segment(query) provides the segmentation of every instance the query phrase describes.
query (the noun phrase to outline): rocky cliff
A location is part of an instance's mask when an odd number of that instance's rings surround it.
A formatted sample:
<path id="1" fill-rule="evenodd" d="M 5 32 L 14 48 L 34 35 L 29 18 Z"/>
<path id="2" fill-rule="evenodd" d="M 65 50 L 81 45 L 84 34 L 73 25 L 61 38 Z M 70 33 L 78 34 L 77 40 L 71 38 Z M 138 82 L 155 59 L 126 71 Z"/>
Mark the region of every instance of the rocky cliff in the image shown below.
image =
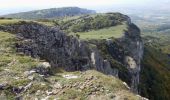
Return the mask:
<path id="1" fill-rule="evenodd" d="M 137 28 L 134 24 L 130 24 L 129 27 L 128 31 L 125 32 L 125 36 L 123 40 L 121 42 L 123 43 L 123 47 L 129 52 L 127 53 L 129 54 L 125 55 L 125 59 L 124 61 L 125 65 L 129 68 L 128 69 L 132 75 L 131 84 L 131 88 L 134 92 L 138 92 L 139 77 L 140 73 L 141 66 L 139 65 L 141 65 L 141 61 L 143 56 L 143 43 L 140 36 L 140 32 L 139 28 Z"/>
<path id="2" fill-rule="evenodd" d="M 0 30 L 16 34 L 18 41 L 16 44 L 17 50 L 18 52 L 22 52 L 30 56 L 37 58 L 44 59 L 49 62 L 52 66 L 52 68 L 61 67 L 68 71 L 95 69 L 108 75 L 111 75 L 119 77 L 130 85 L 133 92 L 138 92 L 139 77 L 140 67 L 140 63 L 143 53 L 143 44 L 141 40 L 140 34 L 140 30 L 132 23 L 128 17 L 127 22 L 128 29 L 124 31 L 124 36 L 118 39 L 108 39 L 97 42 L 91 41 L 84 41 L 77 38 L 79 37 L 69 36 L 61 31 L 56 27 L 50 27 L 32 22 L 21 22 L 14 24 L 2 26 L 1 25 Z M 106 47 L 103 49 L 101 46 Z"/>

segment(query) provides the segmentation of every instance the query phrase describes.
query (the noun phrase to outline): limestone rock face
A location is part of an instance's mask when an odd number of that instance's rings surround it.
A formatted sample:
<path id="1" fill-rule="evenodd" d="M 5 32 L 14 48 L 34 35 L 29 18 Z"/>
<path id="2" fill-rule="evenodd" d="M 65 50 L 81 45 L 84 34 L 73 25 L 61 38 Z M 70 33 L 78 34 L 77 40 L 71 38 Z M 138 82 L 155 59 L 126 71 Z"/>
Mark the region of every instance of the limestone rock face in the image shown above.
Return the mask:
<path id="1" fill-rule="evenodd" d="M 127 56 L 125 61 L 128 65 L 130 69 L 135 69 L 137 67 L 136 62 L 132 57 Z"/>
<path id="2" fill-rule="evenodd" d="M 106 60 L 104 60 L 104 59 L 101 55 L 97 49 L 93 49 L 92 54 L 91 52 L 91 56 L 92 66 L 97 70 L 107 74 L 110 75 L 118 76 L 117 73 L 116 74 L 113 68 L 111 68 L 110 62 Z"/>
<path id="3" fill-rule="evenodd" d="M 143 43 L 140 36 L 140 32 L 139 28 L 135 25 L 134 24 L 130 24 L 129 27 L 128 31 L 125 34 L 124 40 L 121 42 L 124 44 L 124 48 L 128 50 L 128 56 L 127 54 L 124 62 L 127 66 L 129 70 L 132 75 L 131 84 L 131 88 L 134 92 L 138 92 L 139 77 L 140 73 L 141 65 L 140 67 L 142 56 L 143 58 Z M 129 59 L 126 59 L 127 58 Z"/>
<path id="4" fill-rule="evenodd" d="M 140 67 L 142 57 L 143 55 L 143 43 L 140 36 L 140 30 L 137 26 L 132 23 L 129 23 L 128 28 L 128 30 L 126 30 L 123 37 L 117 40 L 119 42 L 115 43 L 117 44 L 109 42 L 108 44 L 109 48 L 109 52 L 112 56 L 115 59 L 121 63 L 125 66 L 126 66 L 130 73 L 131 79 L 131 87 L 132 91 L 137 93 L 138 91 L 139 78 L 141 66 Z"/>
<path id="5" fill-rule="evenodd" d="M 62 32 L 58 29 L 55 27 L 49 27 L 31 22 L 29 23 L 21 23 L 7 27 L 6 30 L 15 33 L 19 38 L 20 42 L 17 44 L 16 45 L 18 51 L 20 52 L 24 52 L 24 53 L 33 57 L 39 57 L 48 61 L 54 67 L 63 67 L 68 70 L 79 70 L 84 69 L 83 67 L 88 67 L 89 67 L 90 61 L 89 57 L 90 53 L 87 51 L 89 51 L 85 43 L 82 42 L 75 37 L 70 36 L 66 36 L 66 34 Z M 82 67 L 81 67 L 79 66 L 84 66 Z"/>

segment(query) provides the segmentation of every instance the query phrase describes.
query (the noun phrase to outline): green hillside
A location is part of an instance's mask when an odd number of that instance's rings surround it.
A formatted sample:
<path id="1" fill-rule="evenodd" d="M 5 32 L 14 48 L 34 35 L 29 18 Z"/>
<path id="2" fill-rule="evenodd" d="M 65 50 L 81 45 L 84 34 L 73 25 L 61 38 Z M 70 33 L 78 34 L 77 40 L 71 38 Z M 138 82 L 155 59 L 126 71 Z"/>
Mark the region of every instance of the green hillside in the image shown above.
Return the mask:
<path id="1" fill-rule="evenodd" d="M 5 15 L 2 17 L 12 18 L 27 19 L 39 19 L 54 18 L 68 16 L 72 16 L 84 14 L 91 14 L 96 12 L 92 10 L 89 10 L 76 7 L 64 7 L 62 8 L 55 8 L 40 10 L 25 12 L 18 13 L 14 14 Z"/>
<path id="2" fill-rule="evenodd" d="M 145 45 L 144 56 L 142 63 L 141 74 L 140 82 L 141 80 L 140 89 L 141 95 L 146 97 L 152 100 L 166 100 L 170 98 L 170 84 L 169 86 L 170 78 L 170 60 L 166 54 L 164 54 L 159 50 L 156 49 L 158 48 L 155 48 L 149 45 Z"/>
<path id="3" fill-rule="evenodd" d="M 60 27 L 60 29 L 64 31 L 70 35 L 74 35 L 79 37 L 81 39 L 107 39 L 112 37 L 117 38 L 119 38 L 124 35 L 124 31 L 127 30 L 127 22 L 128 16 L 122 15 L 124 14 L 116 13 L 107 13 L 105 14 L 95 14 L 82 16 L 66 17 L 58 19 L 54 19 L 53 21 L 55 25 Z"/>
<path id="4" fill-rule="evenodd" d="M 124 24 L 125 21 L 126 23 L 129 18 L 128 16 L 118 13 L 106 13 L 104 14 L 96 14 L 81 16 L 67 17 L 59 19 L 54 20 L 54 22 L 56 25 L 60 25 L 58 26 L 63 30 L 67 32 L 75 32 L 73 33 L 80 32 L 87 32 L 92 30 L 96 30 L 100 29 L 107 28 L 118 25 L 120 25 Z"/>

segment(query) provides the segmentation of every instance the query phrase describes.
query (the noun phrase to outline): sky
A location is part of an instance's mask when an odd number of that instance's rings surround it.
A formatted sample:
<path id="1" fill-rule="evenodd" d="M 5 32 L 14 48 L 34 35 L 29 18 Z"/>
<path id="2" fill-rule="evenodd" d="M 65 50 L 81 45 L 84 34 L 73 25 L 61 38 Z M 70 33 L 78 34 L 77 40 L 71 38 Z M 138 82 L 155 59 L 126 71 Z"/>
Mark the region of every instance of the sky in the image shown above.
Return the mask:
<path id="1" fill-rule="evenodd" d="M 135 7 L 144 6 L 151 6 L 159 4 L 166 4 L 170 2 L 170 0 L 164 0 L 160 1 L 156 0 L 0 0 L 0 15 L 11 13 L 21 12 L 26 11 L 50 8 L 66 7 L 71 6 L 76 6 L 78 7 L 91 9 L 98 10 L 98 11 L 104 9 L 108 8 L 108 9 L 112 7 L 120 7 L 131 6 Z"/>

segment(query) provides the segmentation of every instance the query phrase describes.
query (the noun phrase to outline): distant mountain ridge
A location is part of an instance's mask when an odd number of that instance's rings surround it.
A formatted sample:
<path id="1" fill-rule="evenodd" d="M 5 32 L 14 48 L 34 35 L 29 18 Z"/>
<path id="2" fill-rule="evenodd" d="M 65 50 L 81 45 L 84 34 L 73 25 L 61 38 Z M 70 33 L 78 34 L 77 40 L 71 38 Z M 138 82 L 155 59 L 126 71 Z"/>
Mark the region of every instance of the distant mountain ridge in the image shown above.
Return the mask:
<path id="1" fill-rule="evenodd" d="M 91 10 L 75 7 L 63 7 L 61 8 L 54 8 L 39 10 L 31 11 L 27 12 L 23 12 L 12 14 L 10 14 L 2 16 L 3 17 L 12 18 L 27 19 L 41 19 L 52 18 L 61 17 L 68 16 L 72 16 L 86 14 L 90 14 L 97 13 L 93 10 Z"/>

